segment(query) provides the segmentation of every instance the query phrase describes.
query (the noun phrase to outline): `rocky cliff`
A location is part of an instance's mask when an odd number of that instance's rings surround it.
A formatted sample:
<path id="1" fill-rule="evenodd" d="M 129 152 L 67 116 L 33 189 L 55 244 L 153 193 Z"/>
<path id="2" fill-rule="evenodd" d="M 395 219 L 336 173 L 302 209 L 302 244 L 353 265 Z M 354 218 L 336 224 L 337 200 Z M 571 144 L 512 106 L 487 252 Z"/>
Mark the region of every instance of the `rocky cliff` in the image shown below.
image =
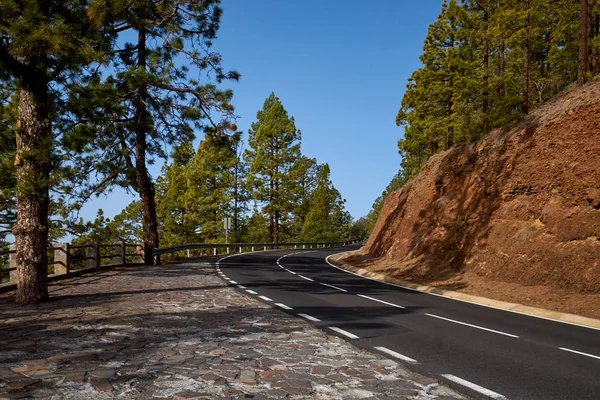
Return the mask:
<path id="1" fill-rule="evenodd" d="M 368 241 L 354 261 L 365 267 L 416 282 L 448 287 L 519 302 L 600 317 L 600 82 L 593 83 L 564 92 L 535 110 L 511 130 L 494 130 L 480 141 L 459 146 L 431 158 L 419 174 L 401 189 L 388 197 L 375 227 Z M 570 295 L 593 295 L 596 304 L 590 310 L 578 303 L 590 302 L 580 297 L 569 299 Z M 537 300 L 555 296 L 549 305 Z M 541 298 L 532 302 L 522 297 Z"/>

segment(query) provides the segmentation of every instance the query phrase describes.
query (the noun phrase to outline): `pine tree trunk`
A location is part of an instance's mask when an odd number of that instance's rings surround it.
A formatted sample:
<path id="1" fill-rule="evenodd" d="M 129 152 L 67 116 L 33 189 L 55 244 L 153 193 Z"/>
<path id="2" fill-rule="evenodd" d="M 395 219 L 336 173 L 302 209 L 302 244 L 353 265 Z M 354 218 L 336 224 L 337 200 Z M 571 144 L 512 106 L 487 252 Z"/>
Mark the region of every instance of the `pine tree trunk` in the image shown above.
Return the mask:
<path id="1" fill-rule="evenodd" d="M 280 212 L 280 199 L 281 199 L 279 182 L 276 179 L 275 184 L 275 190 L 276 196 L 275 201 L 274 224 L 273 239 L 274 243 L 279 243 L 279 234 Z M 276 175 L 277 177 L 279 168 L 280 167 L 276 166 Z"/>
<path id="2" fill-rule="evenodd" d="M 49 183 L 51 136 L 51 124 L 48 107 L 48 87 L 46 81 L 28 85 L 34 89 L 35 93 L 27 88 L 21 88 L 18 110 L 18 119 L 16 133 L 16 158 L 15 162 L 17 179 L 17 220 L 13 230 L 16 241 L 16 250 L 18 285 L 16 301 L 21 304 L 29 304 L 39 302 L 48 298 L 47 279 L 48 255 L 47 256 L 48 234 Z"/>
<path id="3" fill-rule="evenodd" d="M 137 89 L 136 114 L 136 174 L 138 189 L 142 202 L 143 212 L 143 230 L 145 249 L 145 264 L 153 264 L 153 257 L 150 250 L 159 247 L 158 227 L 155 200 L 155 190 L 150 178 L 146 165 L 146 149 L 147 145 L 146 140 L 147 129 L 146 116 L 146 93 L 147 89 L 145 84 L 141 84 Z M 138 67 L 145 70 L 147 54 L 146 51 L 146 30 L 142 25 L 138 32 Z"/>
<path id="4" fill-rule="evenodd" d="M 579 30 L 579 46 L 578 69 L 578 73 L 577 84 L 584 84 L 587 80 L 587 73 L 589 69 L 588 62 L 588 48 L 589 32 L 588 28 L 589 20 L 589 7 L 588 0 L 580 0 Z"/>
<path id="5" fill-rule="evenodd" d="M 505 71 L 505 45 L 503 40 L 500 40 L 497 47 L 498 56 L 497 75 L 500 78 L 499 83 L 497 90 L 499 97 L 503 97 L 505 93 L 504 73 Z"/>

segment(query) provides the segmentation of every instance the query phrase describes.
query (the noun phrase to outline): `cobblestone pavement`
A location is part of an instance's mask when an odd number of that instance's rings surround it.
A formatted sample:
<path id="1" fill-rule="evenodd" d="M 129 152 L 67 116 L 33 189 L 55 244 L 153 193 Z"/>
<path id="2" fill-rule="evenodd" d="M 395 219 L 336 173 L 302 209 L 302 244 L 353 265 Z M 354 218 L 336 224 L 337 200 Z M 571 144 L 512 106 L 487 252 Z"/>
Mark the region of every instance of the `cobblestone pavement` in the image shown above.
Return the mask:
<path id="1" fill-rule="evenodd" d="M 10 296 L 0 297 L 0 398 L 91 399 L 355 399 L 460 399 L 464 398 L 433 379 L 414 374 L 395 362 L 357 348 L 342 339 L 327 334 L 304 321 L 259 302 L 226 286 L 208 262 L 188 262 L 154 267 L 123 267 L 54 284 L 50 286 L 51 302 L 32 306 L 16 306 Z"/>

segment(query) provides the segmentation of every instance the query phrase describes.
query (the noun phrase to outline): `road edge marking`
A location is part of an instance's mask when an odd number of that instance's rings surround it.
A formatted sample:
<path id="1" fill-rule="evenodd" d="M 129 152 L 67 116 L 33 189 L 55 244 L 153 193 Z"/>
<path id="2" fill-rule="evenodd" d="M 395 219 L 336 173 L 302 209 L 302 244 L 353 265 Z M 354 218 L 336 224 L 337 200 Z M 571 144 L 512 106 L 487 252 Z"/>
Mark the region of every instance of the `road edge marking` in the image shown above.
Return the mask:
<path id="1" fill-rule="evenodd" d="M 478 296 L 474 296 L 463 293 L 431 287 L 401 280 L 380 274 L 384 278 L 378 279 L 362 274 L 363 273 L 375 274 L 375 273 L 341 262 L 345 267 L 338 266 L 329 261 L 329 258 L 335 255 L 348 252 L 349 251 L 342 251 L 331 254 L 325 258 L 325 262 L 332 267 L 344 272 L 373 281 L 411 291 L 430 295 L 484 307 L 526 316 L 579 327 L 596 330 L 600 331 L 600 319 L 591 318 L 578 315 L 549 310 L 538 307 L 527 306 L 516 303 L 511 303 Z M 570 320 L 554 318 L 536 314 L 537 313 L 551 313 L 559 317 L 569 318 Z M 499 305 L 496 306 L 479 301 L 489 301 Z M 385 279 L 396 281 L 397 283 L 388 282 Z M 507 305 L 504 307 L 498 306 L 502 303 Z M 513 308 L 519 308 L 523 310 L 522 312 Z M 570 321 L 575 320 L 581 321 L 581 323 Z M 353 269 L 345 269 L 346 267 Z M 441 293 L 431 292 L 437 291 Z M 454 296 L 460 296 L 460 298 Z"/>
<path id="2" fill-rule="evenodd" d="M 307 314 L 302 313 L 298 313 L 297 315 L 305 319 L 309 320 L 313 322 L 321 322 L 321 320 L 315 317 L 311 316 Z"/>
<path id="3" fill-rule="evenodd" d="M 351 339 L 359 339 L 359 336 L 356 335 L 350 332 L 344 330 L 340 328 L 336 327 L 329 326 L 328 328 L 333 331 L 338 333 Z"/>
<path id="4" fill-rule="evenodd" d="M 377 346 L 373 348 L 388 355 L 406 362 L 412 364 L 418 364 L 417 360 L 414 359 L 394 351 L 382 346 Z"/>
<path id="5" fill-rule="evenodd" d="M 471 390 L 495 400 L 507 400 L 507 398 L 503 395 L 471 382 L 450 374 L 442 374 L 441 376 L 450 381 L 454 382 L 454 383 L 467 388 Z"/>

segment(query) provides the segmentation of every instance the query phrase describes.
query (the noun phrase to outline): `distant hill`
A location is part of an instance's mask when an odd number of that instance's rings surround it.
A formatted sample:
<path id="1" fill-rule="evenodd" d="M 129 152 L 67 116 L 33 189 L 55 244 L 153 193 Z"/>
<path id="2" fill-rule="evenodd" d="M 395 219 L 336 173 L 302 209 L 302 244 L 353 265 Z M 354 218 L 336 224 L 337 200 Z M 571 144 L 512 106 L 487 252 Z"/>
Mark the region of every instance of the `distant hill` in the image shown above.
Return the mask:
<path id="1" fill-rule="evenodd" d="M 563 92 L 534 110 L 513 129 L 493 131 L 477 142 L 458 146 L 432 157 L 416 177 L 388 197 L 368 242 L 352 260 L 363 267 L 415 282 L 457 290 L 493 298 L 600 318 L 600 81 L 595 82 Z"/>

